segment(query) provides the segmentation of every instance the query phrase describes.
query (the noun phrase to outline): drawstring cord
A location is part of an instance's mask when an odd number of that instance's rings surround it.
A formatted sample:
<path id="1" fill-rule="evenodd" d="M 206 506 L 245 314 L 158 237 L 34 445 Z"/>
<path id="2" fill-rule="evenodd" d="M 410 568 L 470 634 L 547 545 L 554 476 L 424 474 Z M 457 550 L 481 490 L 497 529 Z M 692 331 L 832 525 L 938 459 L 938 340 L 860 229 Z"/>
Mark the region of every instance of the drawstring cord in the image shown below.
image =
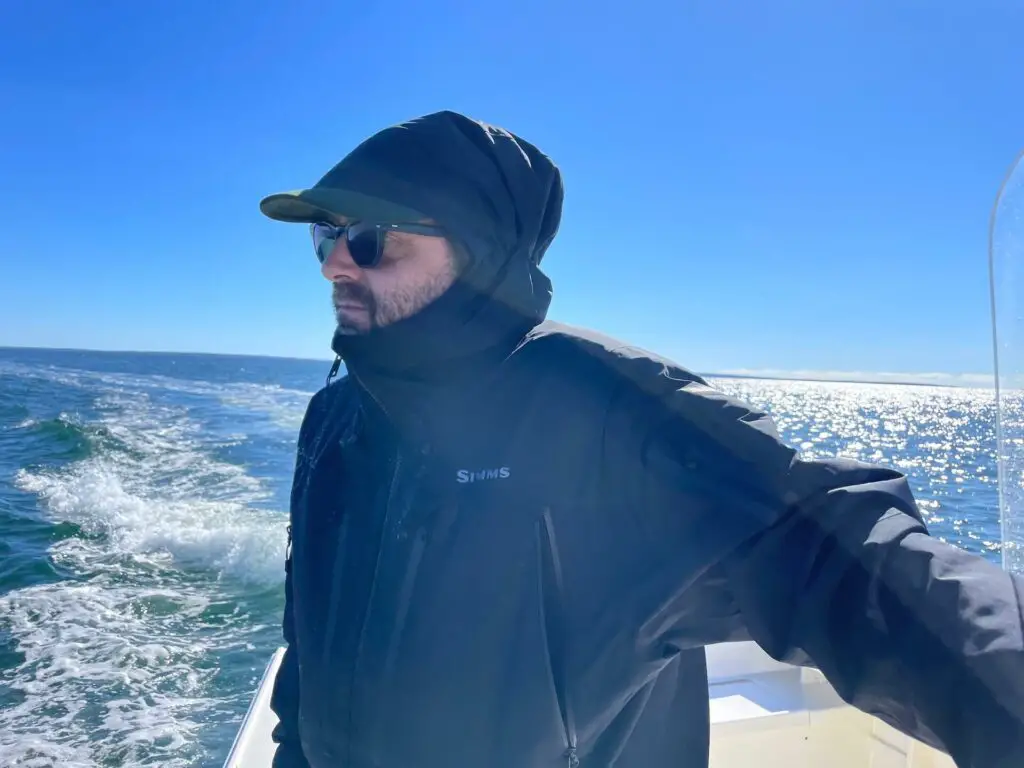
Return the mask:
<path id="1" fill-rule="evenodd" d="M 326 385 L 329 386 L 334 378 L 337 374 L 340 368 L 341 362 L 341 357 L 337 355 L 328 374 L 326 380 Z"/>

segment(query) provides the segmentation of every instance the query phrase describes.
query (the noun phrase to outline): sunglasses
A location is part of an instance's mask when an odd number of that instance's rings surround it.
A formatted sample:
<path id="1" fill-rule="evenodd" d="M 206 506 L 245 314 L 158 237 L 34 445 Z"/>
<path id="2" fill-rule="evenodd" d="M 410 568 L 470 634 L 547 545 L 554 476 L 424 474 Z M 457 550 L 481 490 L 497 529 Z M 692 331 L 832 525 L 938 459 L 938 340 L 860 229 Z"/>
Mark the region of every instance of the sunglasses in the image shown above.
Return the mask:
<path id="1" fill-rule="evenodd" d="M 367 269 L 377 267 L 382 259 L 388 232 L 403 232 L 423 235 L 443 237 L 445 234 L 441 227 L 425 224 L 385 224 L 360 221 L 340 226 L 324 223 L 314 223 L 309 226 L 317 259 L 322 264 L 327 260 L 339 239 L 344 238 L 349 253 L 354 263 L 362 269 Z"/>

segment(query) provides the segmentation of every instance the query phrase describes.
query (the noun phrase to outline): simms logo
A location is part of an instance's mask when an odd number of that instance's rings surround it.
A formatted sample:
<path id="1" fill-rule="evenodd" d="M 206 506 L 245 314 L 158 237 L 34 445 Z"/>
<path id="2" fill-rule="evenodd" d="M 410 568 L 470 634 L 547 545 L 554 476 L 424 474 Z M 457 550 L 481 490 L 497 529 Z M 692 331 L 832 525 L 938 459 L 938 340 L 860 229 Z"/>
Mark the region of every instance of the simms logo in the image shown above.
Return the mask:
<path id="1" fill-rule="evenodd" d="M 478 471 L 462 470 L 458 470 L 456 474 L 457 478 L 457 482 L 464 484 L 490 480 L 502 479 L 506 479 L 510 477 L 510 468 L 506 467 L 499 467 L 501 468 L 487 469 Z"/>

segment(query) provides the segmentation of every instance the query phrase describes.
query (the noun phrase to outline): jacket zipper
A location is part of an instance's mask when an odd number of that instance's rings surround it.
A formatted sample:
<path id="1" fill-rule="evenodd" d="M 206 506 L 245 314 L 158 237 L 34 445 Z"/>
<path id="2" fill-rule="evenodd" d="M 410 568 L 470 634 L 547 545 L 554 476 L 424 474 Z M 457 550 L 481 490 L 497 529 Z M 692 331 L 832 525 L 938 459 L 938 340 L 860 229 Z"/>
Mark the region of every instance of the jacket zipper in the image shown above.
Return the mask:
<path id="1" fill-rule="evenodd" d="M 545 508 L 537 531 L 539 552 L 541 563 L 539 580 L 545 635 L 551 673 L 566 743 L 565 756 L 568 768 L 577 768 L 579 763 L 575 722 L 568 694 L 568 673 L 566 611 L 563 575 L 555 537 L 550 508 Z M 550 588 L 546 588 L 546 583 L 550 583 Z"/>

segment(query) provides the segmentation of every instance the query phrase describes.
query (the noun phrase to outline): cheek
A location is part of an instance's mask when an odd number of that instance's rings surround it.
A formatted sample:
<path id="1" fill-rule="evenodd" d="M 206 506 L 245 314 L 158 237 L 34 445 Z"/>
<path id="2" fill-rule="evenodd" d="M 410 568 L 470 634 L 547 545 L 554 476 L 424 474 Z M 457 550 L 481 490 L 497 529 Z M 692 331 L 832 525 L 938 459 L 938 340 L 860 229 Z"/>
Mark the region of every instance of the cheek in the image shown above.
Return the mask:
<path id="1" fill-rule="evenodd" d="M 398 264 L 388 264 L 365 272 L 365 283 L 378 306 L 387 306 L 393 303 L 396 299 L 409 291 L 415 281 L 415 276 Z"/>
<path id="2" fill-rule="evenodd" d="M 423 267 L 412 258 L 405 258 L 392 261 L 384 261 L 376 268 L 365 272 L 367 281 L 374 290 L 386 292 L 395 288 L 418 283 L 423 274 Z"/>
<path id="3" fill-rule="evenodd" d="M 379 267 L 363 272 L 366 285 L 378 301 L 387 301 L 389 297 L 396 298 L 403 296 L 421 296 L 425 294 L 437 295 L 454 280 L 453 264 L 444 250 L 437 253 L 428 252 L 417 254 L 416 258 L 407 257 L 389 262 L 385 260 Z"/>

